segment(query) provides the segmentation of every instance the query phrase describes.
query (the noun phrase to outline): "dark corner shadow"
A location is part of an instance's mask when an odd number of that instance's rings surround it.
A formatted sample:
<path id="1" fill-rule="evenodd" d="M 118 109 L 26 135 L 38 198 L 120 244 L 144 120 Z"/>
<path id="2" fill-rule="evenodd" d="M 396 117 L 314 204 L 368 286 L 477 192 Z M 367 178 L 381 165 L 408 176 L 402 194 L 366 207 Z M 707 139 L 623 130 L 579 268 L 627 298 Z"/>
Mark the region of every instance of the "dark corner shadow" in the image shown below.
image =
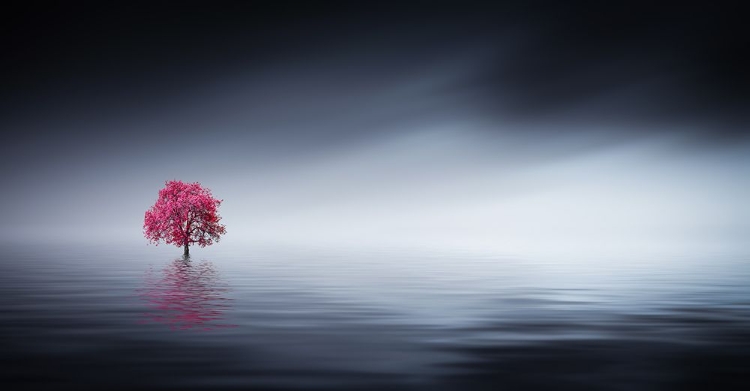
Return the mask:
<path id="1" fill-rule="evenodd" d="M 181 330 L 190 329 L 203 331 L 237 326 L 223 323 L 224 314 L 230 307 L 231 299 L 225 297 L 229 287 L 222 281 L 214 264 L 208 260 L 194 261 L 187 255 L 169 262 L 159 273 L 150 267 L 146 272 L 143 287 L 138 290 L 138 295 L 144 302 L 149 309 L 141 315 L 140 323 L 159 323 L 167 325 L 174 330 Z"/>
<path id="2" fill-rule="evenodd" d="M 499 333 L 513 331 L 540 335 L 548 338 L 517 343 L 452 346 L 446 349 L 464 356 L 465 360 L 445 365 L 446 373 L 438 382 L 449 389 L 494 390 L 500 388 L 531 390 L 636 390 L 649 389 L 682 390 L 699 389 L 750 390 L 749 370 L 746 363 L 750 360 L 750 336 L 747 312 L 718 311 L 708 308 L 691 311 L 666 309 L 656 316 L 626 316 L 615 324 L 594 326 L 574 322 L 558 324 L 558 320 L 547 323 L 523 323 L 516 325 L 496 325 L 495 330 Z M 555 338 L 556 331 L 578 327 L 588 330 L 595 328 L 602 329 L 607 338 Z M 484 331 L 491 331 L 493 326 L 487 326 Z"/>

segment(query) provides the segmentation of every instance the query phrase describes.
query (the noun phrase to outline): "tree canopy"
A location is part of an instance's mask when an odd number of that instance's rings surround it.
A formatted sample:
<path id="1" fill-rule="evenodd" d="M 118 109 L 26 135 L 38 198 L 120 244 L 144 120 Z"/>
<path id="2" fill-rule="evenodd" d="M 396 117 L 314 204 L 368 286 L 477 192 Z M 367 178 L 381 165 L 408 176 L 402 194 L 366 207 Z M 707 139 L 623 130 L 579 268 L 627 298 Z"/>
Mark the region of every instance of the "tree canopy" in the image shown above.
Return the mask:
<path id="1" fill-rule="evenodd" d="M 151 242 L 158 245 L 160 241 L 180 247 L 184 247 L 184 254 L 189 256 L 189 245 L 194 244 L 204 247 L 219 241 L 221 236 L 227 232 L 225 226 L 219 223 L 221 219 L 217 211 L 222 201 L 213 197 L 210 190 L 201 186 L 199 182 L 187 183 L 176 180 L 166 181 L 164 188 L 159 191 L 157 201 L 150 209 L 145 212 L 144 227 L 144 235 Z"/>

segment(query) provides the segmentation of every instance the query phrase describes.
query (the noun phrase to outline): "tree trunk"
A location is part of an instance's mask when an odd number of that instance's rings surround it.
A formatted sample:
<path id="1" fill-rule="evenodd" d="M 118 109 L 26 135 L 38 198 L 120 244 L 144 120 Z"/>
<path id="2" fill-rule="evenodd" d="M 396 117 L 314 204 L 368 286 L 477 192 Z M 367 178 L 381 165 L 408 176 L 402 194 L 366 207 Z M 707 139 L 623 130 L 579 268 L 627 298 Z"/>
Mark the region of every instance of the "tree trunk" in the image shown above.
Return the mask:
<path id="1" fill-rule="evenodd" d="M 184 256 L 187 257 L 189 256 L 189 245 L 190 244 L 186 243 L 184 245 Z"/>

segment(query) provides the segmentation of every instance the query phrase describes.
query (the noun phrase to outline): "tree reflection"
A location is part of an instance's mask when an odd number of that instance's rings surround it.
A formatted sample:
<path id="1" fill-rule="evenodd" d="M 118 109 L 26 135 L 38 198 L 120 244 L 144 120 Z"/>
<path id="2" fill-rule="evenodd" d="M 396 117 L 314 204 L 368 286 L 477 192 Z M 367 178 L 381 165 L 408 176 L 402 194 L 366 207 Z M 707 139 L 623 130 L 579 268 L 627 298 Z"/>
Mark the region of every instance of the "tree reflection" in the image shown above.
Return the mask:
<path id="1" fill-rule="evenodd" d="M 197 263 L 193 263 L 188 259 L 176 259 L 170 263 L 158 274 L 152 267 L 146 272 L 145 287 L 139 291 L 139 295 L 146 303 L 149 309 L 144 315 L 143 322 L 154 322 L 167 324 L 173 329 L 186 329 L 209 330 L 221 327 L 232 327 L 232 325 L 220 324 L 224 313 L 229 306 L 229 300 L 223 295 L 228 289 L 222 281 L 214 265 L 209 261 L 203 260 Z"/>

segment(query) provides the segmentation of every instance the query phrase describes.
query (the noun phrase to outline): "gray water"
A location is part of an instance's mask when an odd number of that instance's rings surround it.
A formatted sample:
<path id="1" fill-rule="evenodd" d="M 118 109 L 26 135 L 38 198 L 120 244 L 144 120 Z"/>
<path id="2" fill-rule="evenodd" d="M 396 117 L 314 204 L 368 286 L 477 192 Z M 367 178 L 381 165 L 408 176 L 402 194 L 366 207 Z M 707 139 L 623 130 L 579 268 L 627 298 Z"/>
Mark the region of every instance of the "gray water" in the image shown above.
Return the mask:
<path id="1" fill-rule="evenodd" d="M 561 258 L 398 249 L 341 249 L 259 245 L 194 249 L 190 261 L 183 260 L 177 247 L 102 244 L 85 246 L 5 244 L 0 250 L 0 375 L 15 389 L 365 389 L 472 390 L 476 389 L 637 390 L 662 389 L 748 389 L 750 369 L 750 258 L 728 254 L 695 254 L 666 257 Z"/>

